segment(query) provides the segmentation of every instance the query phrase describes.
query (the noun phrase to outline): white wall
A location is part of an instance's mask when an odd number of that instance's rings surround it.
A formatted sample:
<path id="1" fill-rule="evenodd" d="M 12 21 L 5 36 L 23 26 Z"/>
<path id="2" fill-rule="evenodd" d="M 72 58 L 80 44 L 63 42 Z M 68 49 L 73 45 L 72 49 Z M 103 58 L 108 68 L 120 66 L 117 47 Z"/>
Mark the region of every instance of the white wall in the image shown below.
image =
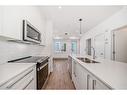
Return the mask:
<path id="1" fill-rule="evenodd" d="M 80 52 L 81 54 L 85 54 L 85 40 L 89 38 L 92 38 L 93 41 L 92 44 L 94 47 L 94 38 L 97 34 L 98 35 L 102 33 L 105 33 L 105 39 L 108 44 L 105 46 L 106 54 L 105 53 L 105 58 L 110 59 L 111 59 L 111 31 L 117 28 L 127 25 L 127 8 L 125 7 L 118 12 L 113 15 L 112 16 L 101 23 L 86 33 L 85 33 L 81 39 L 80 44 L 81 45 L 80 48 Z"/>
<path id="2" fill-rule="evenodd" d="M 4 41 L 0 41 L 0 63 L 5 63 L 6 61 L 14 59 L 28 56 L 35 55 L 43 55 L 41 51 L 42 51 L 44 47 L 40 46 L 32 45 L 23 44 L 19 43 L 8 42 Z"/>
<path id="3" fill-rule="evenodd" d="M 5 36 L 8 35 L 12 36 L 13 34 L 15 37 L 15 33 L 17 33 L 16 37 L 18 38 L 16 39 L 22 38 L 20 34 L 21 33 L 22 33 L 22 28 L 20 24 L 22 24 L 22 18 L 23 19 L 28 19 L 28 21 L 38 28 L 41 32 L 44 38 L 46 46 L 31 45 L 27 44 L 18 43 L 3 41 L 0 40 L 0 63 L 4 63 L 10 60 L 18 58 L 23 57 L 34 55 L 40 55 L 45 56 L 43 55 L 51 54 L 51 50 L 49 49 L 51 44 L 51 42 L 50 42 L 52 38 L 51 32 L 53 31 L 52 24 L 48 22 L 48 25 L 45 18 L 45 14 L 42 13 L 38 7 L 28 6 L 16 6 L 14 7 L 8 6 L 4 8 L 4 9 L 7 15 L 2 18 L 6 19 L 6 23 L 3 24 L 8 27 L 3 29 L 5 33 Z M 11 18 L 12 16 L 12 20 Z M 21 20 L 19 20 L 20 18 Z M 19 31 L 20 33 L 18 33 Z M 45 33 L 46 31 L 46 35 Z M 50 37 L 49 35 L 50 33 Z"/>
<path id="4" fill-rule="evenodd" d="M 52 37 L 54 28 L 53 30 L 53 24 L 51 20 L 47 20 L 46 23 L 46 24 L 45 36 L 43 37 L 47 38 L 45 40 L 45 45 L 42 51 L 43 54 L 48 55 L 52 55 Z"/>

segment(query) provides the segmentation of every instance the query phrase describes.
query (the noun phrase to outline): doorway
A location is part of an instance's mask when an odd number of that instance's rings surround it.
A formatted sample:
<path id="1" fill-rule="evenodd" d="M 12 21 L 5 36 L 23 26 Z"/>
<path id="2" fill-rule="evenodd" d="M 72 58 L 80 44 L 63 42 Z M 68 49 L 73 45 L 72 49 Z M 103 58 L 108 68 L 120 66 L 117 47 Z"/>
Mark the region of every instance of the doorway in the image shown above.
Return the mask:
<path id="1" fill-rule="evenodd" d="M 126 62 L 127 64 L 127 26 L 125 27 L 124 27 L 117 29 L 112 32 L 112 59 L 116 61 L 122 62 Z"/>

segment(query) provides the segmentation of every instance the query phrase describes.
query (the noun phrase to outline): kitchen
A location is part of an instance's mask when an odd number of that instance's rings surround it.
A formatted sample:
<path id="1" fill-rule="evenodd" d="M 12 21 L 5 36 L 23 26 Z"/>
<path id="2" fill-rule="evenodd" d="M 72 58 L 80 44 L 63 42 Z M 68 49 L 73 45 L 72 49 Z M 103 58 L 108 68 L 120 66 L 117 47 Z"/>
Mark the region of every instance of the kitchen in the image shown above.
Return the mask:
<path id="1" fill-rule="evenodd" d="M 127 70 L 126 49 L 126 33 L 125 35 L 127 24 L 127 6 L 117 6 L 0 6 L 0 56 L 0 89 L 5 90 L 16 90 L 14 89 L 23 90 L 28 90 L 26 89 L 35 90 L 48 90 L 46 89 L 55 90 L 97 90 L 95 89 L 104 90 L 113 90 L 127 89 L 126 74 Z"/>

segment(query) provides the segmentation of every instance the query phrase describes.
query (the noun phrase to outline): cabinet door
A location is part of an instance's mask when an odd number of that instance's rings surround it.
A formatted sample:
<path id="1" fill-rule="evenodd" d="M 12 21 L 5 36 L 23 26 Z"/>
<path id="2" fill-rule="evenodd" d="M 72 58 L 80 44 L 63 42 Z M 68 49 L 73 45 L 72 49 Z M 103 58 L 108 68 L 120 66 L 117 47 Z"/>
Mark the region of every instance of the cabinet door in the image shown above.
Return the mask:
<path id="1" fill-rule="evenodd" d="M 33 67 L 31 68 L 30 68 L 22 73 L 23 74 L 20 74 L 15 77 L 7 82 L 2 86 L 1 85 L 0 89 L 8 89 L 6 90 L 15 89 L 19 90 L 28 89 L 36 89 L 36 73 L 35 75 L 36 69 L 35 68 L 37 67 Z"/>
<path id="2" fill-rule="evenodd" d="M 87 89 L 90 90 L 106 90 L 110 89 L 107 85 L 100 81 L 96 78 L 90 74 L 87 76 L 88 81 L 87 79 Z"/>
<path id="3" fill-rule="evenodd" d="M 78 89 L 87 89 L 87 71 L 78 63 L 77 62 L 76 69 L 76 76 L 78 85 Z"/>
<path id="4" fill-rule="evenodd" d="M 3 7 L 0 7 L 0 35 L 2 35 L 2 29 L 3 17 Z"/>
<path id="5" fill-rule="evenodd" d="M 3 36 L 16 39 L 21 40 L 22 26 L 23 14 L 21 10 L 21 7 L 15 7 L 9 6 L 11 7 L 8 6 L 4 7 L 3 8 L 3 34 L 2 32 Z"/>
<path id="6" fill-rule="evenodd" d="M 25 90 L 34 90 L 35 89 L 34 85 L 34 81 L 31 81 L 27 87 L 26 86 Z"/>
<path id="7" fill-rule="evenodd" d="M 97 80 L 93 80 L 94 84 L 93 82 L 94 86 L 94 89 L 97 90 L 106 90 L 110 89 L 108 86 L 101 82 Z"/>
<path id="8" fill-rule="evenodd" d="M 73 63 L 73 70 L 71 71 L 73 71 L 72 75 L 72 79 L 77 90 L 79 87 L 78 87 L 77 74 L 77 70 L 76 66 L 77 64 L 74 60 Z"/>
<path id="9" fill-rule="evenodd" d="M 93 79 L 94 81 L 93 77 L 88 74 L 87 77 L 87 89 L 89 90 L 93 90 L 94 86 L 93 88 Z"/>
<path id="10" fill-rule="evenodd" d="M 73 64 L 73 68 L 72 79 L 75 85 L 76 89 L 87 89 L 87 72 L 79 63 L 74 61 Z"/>

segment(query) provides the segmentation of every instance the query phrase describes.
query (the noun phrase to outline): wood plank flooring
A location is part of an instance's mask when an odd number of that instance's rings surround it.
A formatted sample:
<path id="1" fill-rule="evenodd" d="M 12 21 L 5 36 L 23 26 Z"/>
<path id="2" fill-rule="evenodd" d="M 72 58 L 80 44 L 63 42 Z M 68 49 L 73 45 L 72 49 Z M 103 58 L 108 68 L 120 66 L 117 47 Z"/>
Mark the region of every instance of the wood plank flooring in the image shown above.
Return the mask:
<path id="1" fill-rule="evenodd" d="M 57 90 L 74 90 L 75 88 L 72 82 L 67 68 L 68 66 L 67 60 L 63 59 L 55 59 L 53 64 L 54 68 L 54 69 L 50 76 L 47 84 L 45 89 L 54 90 L 52 89 Z"/>

